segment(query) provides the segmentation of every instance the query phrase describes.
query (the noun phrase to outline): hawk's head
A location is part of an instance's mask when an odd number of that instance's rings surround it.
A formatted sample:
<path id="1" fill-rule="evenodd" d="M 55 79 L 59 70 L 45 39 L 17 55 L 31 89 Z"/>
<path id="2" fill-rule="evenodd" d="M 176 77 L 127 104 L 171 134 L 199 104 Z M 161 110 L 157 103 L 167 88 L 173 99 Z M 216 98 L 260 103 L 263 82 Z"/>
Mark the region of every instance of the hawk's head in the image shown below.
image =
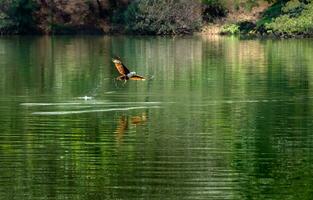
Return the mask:
<path id="1" fill-rule="evenodd" d="M 113 59 L 112 57 L 112 62 L 116 64 L 121 64 L 122 62 L 120 58 L 118 57 L 114 57 Z"/>

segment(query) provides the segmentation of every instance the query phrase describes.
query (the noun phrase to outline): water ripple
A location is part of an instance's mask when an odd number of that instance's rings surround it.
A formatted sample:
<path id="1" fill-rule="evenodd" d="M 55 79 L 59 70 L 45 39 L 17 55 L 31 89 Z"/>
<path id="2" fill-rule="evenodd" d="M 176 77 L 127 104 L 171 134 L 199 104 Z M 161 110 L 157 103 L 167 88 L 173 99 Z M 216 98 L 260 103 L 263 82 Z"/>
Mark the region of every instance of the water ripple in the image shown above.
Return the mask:
<path id="1" fill-rule="evenodd" d="M 152 106 L 150 107 L 135 107 L 117 108 L 102 109 L 92 110 L 87 110 L 69 111 L 58 111 L 40 112 L 34 112 L 31 114 L 36 115 L 67 115 L 74 114 L 91 113 L 103 112 L 118 111 L 125 111 L 129 110 L 144 109 L 151 109 L 160 108 L 160 106 Z"/>

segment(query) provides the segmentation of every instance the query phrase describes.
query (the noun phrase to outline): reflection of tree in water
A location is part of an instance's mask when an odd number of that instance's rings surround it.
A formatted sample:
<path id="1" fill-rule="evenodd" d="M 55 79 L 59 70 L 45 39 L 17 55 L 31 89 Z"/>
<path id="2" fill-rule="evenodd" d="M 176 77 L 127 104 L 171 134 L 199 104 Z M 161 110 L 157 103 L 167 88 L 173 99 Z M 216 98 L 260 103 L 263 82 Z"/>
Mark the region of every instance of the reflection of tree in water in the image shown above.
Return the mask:
<path id="1" fill-rule="evenodd" d="M 244 199 L 282 199 L 282 192 L 287 195 L 298 194 L 292 199 L 309 199 L 312 183 L 312 111 L 312 77 L 313 73 L 312 44 L 304 40 L 294 41 L 238 41 L 234 39 L 224 39 L 205 40 L 158 38 L 141 38 L 109 37 L 89 39 L 85 37 L 77 39 L 63 37 L 55 40 L 44 38 L 19 44 L 18 40 L 2 41 L 2 47 L 6 53 L 0 56 L 3 66 L 0 71 L 0 93 L 3 100 L 0 115 L 0 121 L 2 133 L 1 156 L 2 166 L 2 180 L 6 178 L 6 174 L 13 173 L 5 189 L 11 192 L 15 185 L 25 187 L 25 180 L 33 179 L 28 184 L 41 193 L 60 191 L 61 186 L 70 191 L 79 186 L 80 195 L 84 195 L 92 190 L 107 197 L 129 197 L 130 191 L 134 195 L 146 194 L 148 200 L 151 194 L 175 197 L 184 192 L 193 197 L 208 189 L 223 195 L 233 194 Z M 29 115 L 29 111 L 18 105 L 16 101 L 10 101 L 11 94 L 25 96 L 20 101 L 33 101 L 58 102 L 57 98 L 63 97 L 68 100 L 92 90 L 97 86 L 96 99 L 106 102 L 177 102 L 163 109 L 147 110 L 143 113 L 132 111 L 123 113 L 119 112 L 112 118 L 112 113 L 94 113 L 54 117 Z M 111 52 L 112 48 L 132 66 L 136 67 L 135 71 L 156 75 L 156 80 L 139 83 L 129 82 L 125 87 L 115 88 L 113 82 L 107 78 L 115 77 L 115 70 L 111 62 Z M 222 192 L 213 186 L 218 185 L 227 189 Z M 193 194 L 189 189 L 193 186 L 199 186 Z M 23 196 L 26 192 L 18 190 L 19 196 Z M 127 187 L 138 186 L 124 192 Z M 166 182 L 167 186 L 161 185 L 159 181 Z M 41 184 L 48 181 L 53 184 Z M 123 141 L 123 145 L 115 144 Z"/>

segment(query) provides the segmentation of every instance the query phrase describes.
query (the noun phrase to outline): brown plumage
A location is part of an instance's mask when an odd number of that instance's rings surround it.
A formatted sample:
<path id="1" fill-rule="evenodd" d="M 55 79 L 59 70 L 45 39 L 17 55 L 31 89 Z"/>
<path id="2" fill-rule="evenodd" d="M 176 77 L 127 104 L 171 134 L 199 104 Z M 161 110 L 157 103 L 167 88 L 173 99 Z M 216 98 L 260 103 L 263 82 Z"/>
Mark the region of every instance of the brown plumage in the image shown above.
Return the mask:
<path id="1" fill-rule="evenodd" d="M 136 75 L 136 73 L 134 72 L 130 72 L 128 68 L 123 64 L 120 58 L 116 57 L 112 59 L 112 60 L 117 70 L 120 74 L 121 75 L 116 78 L 118 80 L 144 80 L 146 79 L 142 76 Z"/>
<path id="2" fill-rule="evenodd" d="M 146 79 L 142 76 L 137 75 L 133 75 L 133 76 L 128 79 L 131 80 L 144 80 Z"/>
<path id="3" fill-rule="evenodd" d="M 116 57 L 117 58 L 113 58 L 112 60 L 115 65 L 116 68 L 118 72 L 122 75 L 126 75 L 130 73 L 129 69 L 124 65 L 120 59 Z"/>

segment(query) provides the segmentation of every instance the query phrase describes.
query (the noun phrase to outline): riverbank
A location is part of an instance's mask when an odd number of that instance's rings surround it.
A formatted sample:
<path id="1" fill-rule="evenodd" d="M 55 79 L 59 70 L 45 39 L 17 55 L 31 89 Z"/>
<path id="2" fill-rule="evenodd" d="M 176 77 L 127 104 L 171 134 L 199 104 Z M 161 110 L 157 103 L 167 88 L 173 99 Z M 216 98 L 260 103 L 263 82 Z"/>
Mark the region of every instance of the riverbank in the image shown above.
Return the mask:
<path id="1" fill-rule="evenodd" d="M 247 0 L 243 0 L 236 3 L 229 1 L 220 0 L 212 1 L 193 1 L 181 0 L 173 2 L 166 2 L 158 0 L 152 1 L 147 0 L 139 1 L 124 0 L 116 1 L 100 0 L 87 2 L 82 0 L 73 1 L 57 0 L 52 4 L 45 1 L 25 0 L 6 0 L 7 3 L 0 6 L 0 35 L 21 34 L 44 34 L 48 35 L 55 34 L 103 34 L 112 35 L 116 34 L 149 35 L 183 35 L 187 34 L 228 35 L 233 35 L 279 37 L 287 38 L 290 37 L 313 37 L 313 1 L 286 0 L 266 1 L 259 1 L 253 4 Z"/>
<path id="2" fill-rule="evenodd" d="M 263 2 L 258 5 L 259 6 L 254 7 L 249 10 L 243 8 L 236 10 L 230 10 L 226 16 L 222 18 L 214 20 L 213 22 L 205 24 L 202 28 L 200 33 L 206 35 L 223 35 L 227 34 L 231 35 L 238 34 L 246 34 L 248 33 L 247 29 L 256 27 L 258 20 L 262 18 L 263 13 L 271 6 L 271 4 L 267 2 Z"/>
<path id="3" fill-rule="evenodd" d="M 211 24 L 204 28 L 203 34 L 216 34 L 237 35 L 259 37 L 286 38 L 296 38 L 313 37 L 313 1 L 278 1 L 273 4 L 262 4 L 256 7 L 252 11 L 248 13 L 244 11 L 231 13 L 226 17 L 224 21 L 219 21 L 215 24 Z"/>

